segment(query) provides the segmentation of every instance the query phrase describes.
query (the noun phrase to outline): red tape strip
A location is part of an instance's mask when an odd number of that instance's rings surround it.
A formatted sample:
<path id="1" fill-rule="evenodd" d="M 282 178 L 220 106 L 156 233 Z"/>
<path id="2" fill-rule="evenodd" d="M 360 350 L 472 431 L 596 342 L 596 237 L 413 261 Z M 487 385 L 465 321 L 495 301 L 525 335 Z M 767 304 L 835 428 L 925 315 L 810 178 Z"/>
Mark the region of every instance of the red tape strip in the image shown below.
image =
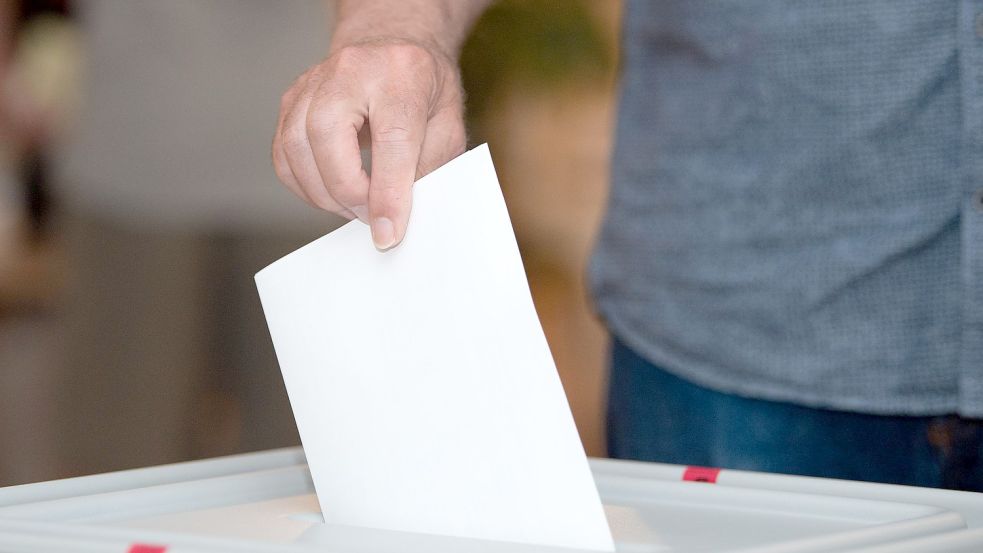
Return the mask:
<path id="1" fill-rule="evenodd" d="M 126 553 L 165 553 L 167 549 L 166 546 L 146 544 L 134 543 L 129 548 Z"/>
<path id="2" fill-rule="evenodd" d="M 718 476 L 721 471 L 719 468 L 692 466 L 688 466 L 685 470 L 683 474 L 682 480 L 687 481 L 710 483 L 716 483 Z"/>

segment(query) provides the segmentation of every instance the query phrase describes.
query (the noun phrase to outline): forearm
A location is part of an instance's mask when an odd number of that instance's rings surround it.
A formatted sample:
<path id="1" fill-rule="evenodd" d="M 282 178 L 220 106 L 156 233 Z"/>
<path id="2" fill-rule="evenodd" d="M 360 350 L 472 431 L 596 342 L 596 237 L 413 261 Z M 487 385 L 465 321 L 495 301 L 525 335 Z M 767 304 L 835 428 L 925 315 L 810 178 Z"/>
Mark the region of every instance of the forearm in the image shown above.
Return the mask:
<path id="1" fill-rule="evenodd" d="M 433 46 L 452 59 L 457 59 L 460 48 L 472 25 L 492 0 L 338 0 L 335 30 L 332 39 L 332 50 L 368 40 L 381 39 L 389 37 L 410 40 Z"/>

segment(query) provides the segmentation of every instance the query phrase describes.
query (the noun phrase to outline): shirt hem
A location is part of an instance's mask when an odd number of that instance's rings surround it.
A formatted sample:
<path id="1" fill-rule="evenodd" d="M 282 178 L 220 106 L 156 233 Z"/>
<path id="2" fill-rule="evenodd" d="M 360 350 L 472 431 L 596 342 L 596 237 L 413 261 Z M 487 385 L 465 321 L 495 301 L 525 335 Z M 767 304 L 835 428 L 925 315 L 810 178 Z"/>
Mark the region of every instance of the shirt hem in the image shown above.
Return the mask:
<path id="1" fill-rule="evenodd" d="M 911 397 L 892 399 L 878 397 L 844 395 L 841 391 L 826 393 L 810 393 L 781 386 L 759 382 L 749 383 L 747 378 L 736 378 L 723 371 L 691 366 L 655 345 L 649 343 L 629 324 L 619 318 L 612 310 L 602 307 L 603 302 L 598 298 L 597 303 L 599 312 L 611 333 L 641 356 L 670 373 L 694 384 L 716 391 L 755 399 L 791 403 L 813 408 L 852 412 L 875 415 L 930 416 L 957 414 L 968 417 L 978 417 L 983 414 L 983 410 L 967 412 L 957 396 L 926 396 L 913 401 Z"/>

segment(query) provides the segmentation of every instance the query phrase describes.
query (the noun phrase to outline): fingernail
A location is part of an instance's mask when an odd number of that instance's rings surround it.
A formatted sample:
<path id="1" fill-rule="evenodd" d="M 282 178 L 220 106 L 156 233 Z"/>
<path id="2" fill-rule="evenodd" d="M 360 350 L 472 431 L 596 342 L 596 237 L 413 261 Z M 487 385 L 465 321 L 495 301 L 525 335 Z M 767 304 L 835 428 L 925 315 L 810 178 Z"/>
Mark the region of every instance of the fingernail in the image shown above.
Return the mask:
<path id="1" fill-rule="evenodd" d="M 371 230 L 374 244 L 378 250 L 385 250 L 391 248 L 395 243 L 395 231 L 391 220 L 385 217 L 381 217 L 374 220 Z"/>
<path id="2" fill-rule="evenodd" d="M 363 206 L 356 206 L 349 209 L 355 214 L 356 217 L 364 223 L 368 224 L 368 212 L 366 206 L 362 205 Z"/>

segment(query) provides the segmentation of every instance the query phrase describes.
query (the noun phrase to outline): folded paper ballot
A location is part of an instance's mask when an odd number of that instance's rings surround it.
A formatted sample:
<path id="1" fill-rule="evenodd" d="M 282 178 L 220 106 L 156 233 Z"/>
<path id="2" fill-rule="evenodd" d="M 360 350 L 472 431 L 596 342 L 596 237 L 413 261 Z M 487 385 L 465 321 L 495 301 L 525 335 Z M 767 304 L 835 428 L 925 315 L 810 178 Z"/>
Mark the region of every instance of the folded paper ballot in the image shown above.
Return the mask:
<path id="1" fill-rule="evenodd" d="M 369 227 L 356 220 L 282 258 L 255 275 L 258 288 L 325 522 L 332 524 L 613 552 L 612 537 L 555 366 L 534 308 L 511 225 L 487 146 L 480 146 L 416 182 L 410 226 L 401 245 L 384 253 L 373 248 Z"/>

